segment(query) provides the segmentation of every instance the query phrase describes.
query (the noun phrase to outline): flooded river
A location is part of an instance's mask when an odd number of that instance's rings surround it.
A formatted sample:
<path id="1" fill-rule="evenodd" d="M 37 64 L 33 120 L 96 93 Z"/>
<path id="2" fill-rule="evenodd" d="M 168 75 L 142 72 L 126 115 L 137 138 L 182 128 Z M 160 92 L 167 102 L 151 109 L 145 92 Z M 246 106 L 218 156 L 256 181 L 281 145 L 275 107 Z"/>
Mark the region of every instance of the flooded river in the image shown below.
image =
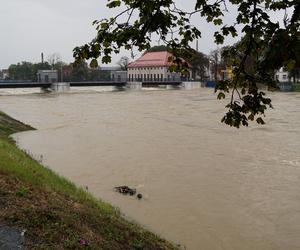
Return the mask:
<path id="1" fill-rule="evenodd" d="M 300 93 L 270 93 L 275 109 L 268 112 L 265 126 L 252 125 L 238 130 L 227 127 L 219 122 L 224 112 L 225 102 L 217 101 L 211 89 L 175 90 L 108 91 L 98 92 L 93 89 L 86 89 L 63 94 L 47 94 L 5 95 L 0 96 L 0 109 L 14 117 L 27 123 L 39 130 L 18 134 L 16 138 L 20 146 L 29 151 L 56 172 L 70 179 L 79 185 L 88 187 L 94 195 L 120 208 L 125 215 L 167 239 L 193 250 L 270 250 L 293 250 L 300 249 Z M 129 196 L 123 196 L 113 191 L 113 186 L 126 185 L 134 187 L 144 196 L 141 201 Z"/>

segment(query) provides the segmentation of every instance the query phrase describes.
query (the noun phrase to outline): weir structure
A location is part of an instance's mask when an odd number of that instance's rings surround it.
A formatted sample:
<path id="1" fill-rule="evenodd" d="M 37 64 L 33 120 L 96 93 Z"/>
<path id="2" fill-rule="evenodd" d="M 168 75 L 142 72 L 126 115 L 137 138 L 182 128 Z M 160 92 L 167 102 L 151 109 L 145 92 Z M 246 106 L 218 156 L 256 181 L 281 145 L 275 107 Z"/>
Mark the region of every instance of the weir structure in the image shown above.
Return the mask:
<path id="1" fill-rule="evenodd" d="M 124 87 L 135 89 L 139 89 L 143 87 L 147 87 L 168 86 L 179 86 L 183 84 L 183 81 L 160 81 L 130 82 L 108 81 L 100 81 L 78 82 L 56 82 L 52 83 L 38 82 L 21 82 L 17 81 L 15 82 L 10 81 L 6 82 L 0 82 L 0 89 L 3 88 L 39 88 L 48 89 L 57 92 L 69 91 L 70 87 L 82 87 L 101 86 Z"/>

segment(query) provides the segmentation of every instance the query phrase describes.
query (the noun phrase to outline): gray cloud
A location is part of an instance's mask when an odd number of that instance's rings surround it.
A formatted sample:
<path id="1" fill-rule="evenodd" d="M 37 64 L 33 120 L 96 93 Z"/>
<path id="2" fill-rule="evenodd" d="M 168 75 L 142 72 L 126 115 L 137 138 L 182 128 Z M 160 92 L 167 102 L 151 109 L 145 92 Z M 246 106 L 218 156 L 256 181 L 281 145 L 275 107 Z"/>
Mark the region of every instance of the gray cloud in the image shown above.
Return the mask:
<path id="1" fill-rule="evenodd" d="M 93 20 L 100 19 L 114 15 L 115 12 L 106 8 L 107 0 L 53 0 L 49 1 L 43 0 L 2 0 L 0 11 L 0 30 L 1 34 L 0 45 L 0 68 L 7 68 L 10 64 L 22 61 L 27 61 L 36 62 L 40 61 L 40 54 L 42 51 L 46 55 L 54 53 L 59 53 L 63 61 L 70 62 L 73 60 L 72 55 L 72 49 L 76 46 L 89 42 L 96 34 L 95 28 L 92 25 Z M 214 26 L 207 23 L 198 16 L 195 16 L 192 20 L 202 31 L 203 37 L 199 42 L 199 46 L 200 50 L 206 53 L 215 48 L 212 36 L 215 30 Z M 177 0 L 178 7 L 193 9 L 195 1 Z M 236 10 L 229 5 L 229 12 L 225 18 L 225 22 L 231 23 Z M 282 13 L 273 13 L 273 19 L 282 18 Z M 230 44 L 238 40 L 229 38 L 225 43 Z M 113 64 L 122 56 L 117 55 L 113 57 Z M 153 44 L 157 44 L 154 38 Z M 126 55 L 131 55 L 127 51 Z"/>
<path id="2" fill-rule="evenodd" d="M 80 45 L 91 40 L 95 34 L 95 30 L 92 26 L 92 21 L 103 17 L 105 12 L 104 9 L 105 4 L 104 1 L 90 0 L 81 1 L 75 0 L 54 0 L 50 1 L 32 0 L 7 0 L 1 4 L 0 15 L 0 28 L 1 32 L 0 49 L 0 68 L 4 68 L 13 63 L 26 60 L 36 62 L 40 60 L 40 53 L 51 54 L 55 52 L 59 53 L 64 61 L 72 61 L 72 50 L 75 46 Z"/>

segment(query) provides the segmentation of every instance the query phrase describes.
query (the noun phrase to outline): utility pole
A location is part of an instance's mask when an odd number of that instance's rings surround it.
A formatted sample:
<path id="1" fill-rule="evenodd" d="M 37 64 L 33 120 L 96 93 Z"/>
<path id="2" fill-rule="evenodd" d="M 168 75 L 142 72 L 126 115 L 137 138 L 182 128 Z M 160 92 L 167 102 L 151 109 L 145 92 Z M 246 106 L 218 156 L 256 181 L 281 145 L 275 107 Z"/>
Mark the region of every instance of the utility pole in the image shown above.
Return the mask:
<path id="1" fill-rule="evenodd" d="M 63 82 L 63 65 L 61 61 L 61 82 Z"/>
<path id="2" fill-rule="evenodd" d="M 44 55 L 42 51 L 41 56 L 41 61 L 43 67 L 44 65 Z"/>

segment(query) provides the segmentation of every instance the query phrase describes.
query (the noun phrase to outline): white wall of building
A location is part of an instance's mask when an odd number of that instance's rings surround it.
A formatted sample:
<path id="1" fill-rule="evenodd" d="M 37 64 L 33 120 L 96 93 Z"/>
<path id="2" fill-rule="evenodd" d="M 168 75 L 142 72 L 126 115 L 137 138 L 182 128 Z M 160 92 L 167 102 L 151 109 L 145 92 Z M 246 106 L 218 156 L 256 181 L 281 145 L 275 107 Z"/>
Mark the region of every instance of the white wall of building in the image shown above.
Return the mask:
<path id="1" fill-rule="evenodd" d="M 283 67 L 281 68 L 277 71 L 276 70 L 275 76 L 277 81 L 278 80 L 280 82 L 288 82 L 290 81 L 289 76 L 289 72 L 284 70 Z"/>
<path id="2" fill-rule="evenodd" d="M 178 73 L 169 72 L 169 68 L 167 67 L 130 67 L 129 69 L 128 67 L 127 77 L 129 81 L 175 81 L 180 80 L 180 74 Z"/>
<path id="3" fill-rule="evenodd" d="M 38 70 L 37 76 L 38 82 L 47 83 L 54 83 L 58 82 L 58 71 L 56 70 Z"/>

